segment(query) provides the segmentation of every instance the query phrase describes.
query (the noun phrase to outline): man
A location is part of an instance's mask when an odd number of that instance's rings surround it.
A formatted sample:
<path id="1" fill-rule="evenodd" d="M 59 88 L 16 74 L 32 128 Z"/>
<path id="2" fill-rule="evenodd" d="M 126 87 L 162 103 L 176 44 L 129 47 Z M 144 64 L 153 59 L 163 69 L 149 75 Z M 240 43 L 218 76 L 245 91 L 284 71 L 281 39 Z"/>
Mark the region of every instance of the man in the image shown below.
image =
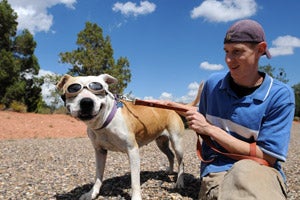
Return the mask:
<path id="1" fill-rule="evenodd" d="M 252 199 L 269 200 L 286 199 L 285 177 L 279 162 L 286 160 L 295 105 L 294 94 L 290 87 L 274 79 L 267 74 L 258 71 L 260 57 L 264 55 L 271 59 L 267 46 L 263 29 L 260 24 L 252 20 L 241 20 L 232 25 L 228 30 L 225 36 L 224 43 L 225 59 L 229 72 L 225 74 L 214 74 L 209 77 L 204 86 L 199 106 L 199 112 L 194 109 L 171 102 L 163 102 L 167 105 L 184 107 L 189 110 L 184 113 L 179 113 L 186 117 L 189 127 L 199 134 L 210 137 L 216 147 L 221 151 L 233 154 L 250 155 L 250 144 L 256 142 L 256 146 L 252 147 L 251 156 L 265 160 L 269 167 L 249 159 L 237 160 L 216 152 L 206 142 L 202 142 L 202 149 L 204 160 L 213 160 L 207 163 L 201 162 L 201 185 L 199 199 Z"/>
<path id="2" fill-rule="evenodd" d="M 268 75 L 258 71 L 259 60 L 262 55 L 271 58 L 265 39 L 264 31 L 260 24 L 252 20 L 241 20 L 232 25 L 226 33 L 224 41 L 225 60 L 230 72 L 226 74 L 215 74 L 210 77 L 205 84 L 200 102 L 199 110 L 200 114 L 191 110 L 185 114 L 190 127 L 198 133 L 209 136 L 221 150 L 235 154 L 250 155 L 250 143 L 257 142 L 255 150 L 256 157 L 266 160 L 270 166 L 265 166 L 250 160 L 243 160 L 237 161 L 226 156 L 216 153 L 204 142 L 202 148 L 206 159 L 214 158 L 212 163 L 201 163 L 201 185 L 199 199 L 264 199 L 286 199 L 285 179 L 279 162 L 286 160 L 295 105 L 294 95 L 290 87 L 272 78 Z"/>

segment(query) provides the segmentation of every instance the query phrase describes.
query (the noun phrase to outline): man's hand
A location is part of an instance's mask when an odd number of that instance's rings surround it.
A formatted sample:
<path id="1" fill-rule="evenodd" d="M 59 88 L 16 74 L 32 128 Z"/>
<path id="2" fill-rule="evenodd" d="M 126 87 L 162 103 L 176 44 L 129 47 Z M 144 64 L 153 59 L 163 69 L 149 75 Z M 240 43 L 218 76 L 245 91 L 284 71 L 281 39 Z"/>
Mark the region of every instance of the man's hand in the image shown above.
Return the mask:
<path id="1" fill-rule="evenodd" d="M 194 130 L 197 134 L 198 133 L 206 135 L 209 135 L 209 131 L 208 131 L 211 126 L 211 125 L 206 119 L 203 115 L 196 110 L 189 109 L 185 114 L 186 119 L 190 129 Z"/>

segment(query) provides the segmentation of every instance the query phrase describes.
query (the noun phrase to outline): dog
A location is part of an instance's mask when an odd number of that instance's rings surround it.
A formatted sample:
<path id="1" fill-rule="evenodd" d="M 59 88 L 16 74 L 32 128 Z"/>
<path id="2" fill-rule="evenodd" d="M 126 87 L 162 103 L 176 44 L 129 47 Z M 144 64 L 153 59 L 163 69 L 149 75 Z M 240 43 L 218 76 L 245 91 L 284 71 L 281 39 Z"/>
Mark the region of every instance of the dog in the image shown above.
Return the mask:
<path id="1" fill-rule="evenodd" d="M 140 175 L 140 161 L 139 148 L 155 140 L 158 147 L 167 157 L 169 162 L 167 173 L 173 173 L 174 155 L 169 147 L 169 141 L 173 148 L 178 164 L 178 172 L 176 184 L 176 188 L 184 188 L 183 141 L 184 124 L 181 118 L 175 111 L 171 110 L 149 107 L 134 105 L 132 102 L 122 101 L 122 108 L 117 108 L 117 102 L 115 97 L 109 90 L 109 84 L 117 83 L 117 79 L 107 74 L 102 74 L 98 76 L 83 76 L 73 77 L 65 74 L 57 84 L 57 89 L 61 92 L 67 109 L 73 117 L 83 121 L 87 126 L 87 132 L 95 151 L 96 159 L 96 175 L 95 182 L 91 190 L 80 197 L 80 200 L 87 200 L 94 199 L 98 196 L 103 180 L 103 176 L 107 154 L 107 150 L 126 153 L 128 155 L 131 175 L 132 200 L 141 200 Z"/>

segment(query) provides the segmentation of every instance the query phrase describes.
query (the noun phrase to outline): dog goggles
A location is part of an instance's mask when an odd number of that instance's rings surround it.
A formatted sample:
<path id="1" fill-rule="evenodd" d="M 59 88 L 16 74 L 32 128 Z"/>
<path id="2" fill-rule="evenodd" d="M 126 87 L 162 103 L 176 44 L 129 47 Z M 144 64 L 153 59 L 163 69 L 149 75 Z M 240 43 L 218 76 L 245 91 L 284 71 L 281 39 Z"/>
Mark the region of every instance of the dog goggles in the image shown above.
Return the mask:
<path id="1" fill-rule="evenodd" d="M 86 85 L 83 85 L 78 83 L 74 83 L 68 86 L 66 92 L 67 97 L 73 97 L 78 95 L 83 89 L 87 89 L 93 93 L 96 94 L 103 94 L 105 92 L 104 88 L 102 84 L 98 82 L 92 82 Z"/>

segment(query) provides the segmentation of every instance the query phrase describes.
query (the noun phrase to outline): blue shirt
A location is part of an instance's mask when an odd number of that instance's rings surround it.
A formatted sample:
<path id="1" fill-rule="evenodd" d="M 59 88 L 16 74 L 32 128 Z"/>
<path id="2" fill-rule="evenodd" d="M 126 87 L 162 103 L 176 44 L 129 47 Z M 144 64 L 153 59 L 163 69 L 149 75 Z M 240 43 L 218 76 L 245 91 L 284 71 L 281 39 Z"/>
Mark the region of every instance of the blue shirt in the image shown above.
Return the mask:
<path id="1" fill-rule="evenodd" d="M 199 107 L 199 112 L 203 114 L 210 123 L 222 129 L 231 135 L 239 139 L 247 142 L 251 142 L 255 141 L 261 150 L 265 153 L 278 159 L 274 167 L 285 177 L 281 169 L 279 161 L 285 161 L 287 155 L 291 128 L 294 115 L 295 103 L 294 94 L 291 88 L 285 84 L 273 78 L 266 74 L 263 82 L 260 87 L 255 90 L 252 94 L 239 98 L 230 87 L 230 73 L 227 74 L 219 73 L 211 75 L 204 85 Z M 210 163 L 201 163 L 201 177 L 213 172 L 228 171 L 236 161 L 215 152 L 203 142 L 202 149 L 204 159 L 208 160 L 214 157 L 214 161 Z M 220 145 L 216 144 L 220 150 L 225 151 Z"/>

